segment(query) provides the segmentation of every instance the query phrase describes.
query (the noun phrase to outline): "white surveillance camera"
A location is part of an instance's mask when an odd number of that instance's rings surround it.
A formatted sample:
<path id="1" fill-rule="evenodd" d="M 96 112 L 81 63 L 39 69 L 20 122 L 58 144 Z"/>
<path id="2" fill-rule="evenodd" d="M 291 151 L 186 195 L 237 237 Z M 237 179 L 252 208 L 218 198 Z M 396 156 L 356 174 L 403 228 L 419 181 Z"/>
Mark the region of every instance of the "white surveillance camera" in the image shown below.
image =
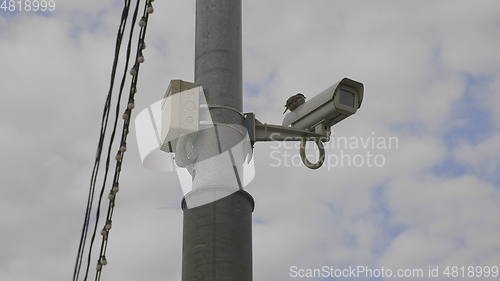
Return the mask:
<path id="1" fill-rule="evenodd" d="M 297 129 L 312 131 L 321 131 L 328 130 L 332 126 L 355 113 L 361 105 L 363 98 L 363 84 L 345 77 L 344 79 L 312 98 L 285 116 L 283 120 L 283 126 L 287 127 L 290 126 Z"/>

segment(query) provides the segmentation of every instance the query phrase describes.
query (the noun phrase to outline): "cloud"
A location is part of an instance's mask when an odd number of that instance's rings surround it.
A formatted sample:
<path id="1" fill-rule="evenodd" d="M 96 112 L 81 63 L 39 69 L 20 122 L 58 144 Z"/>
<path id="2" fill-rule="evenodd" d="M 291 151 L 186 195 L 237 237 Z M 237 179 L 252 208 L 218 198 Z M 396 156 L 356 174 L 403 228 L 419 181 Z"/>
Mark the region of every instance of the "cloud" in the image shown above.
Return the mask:
<path id="1" fill-rule="evenodd" d="M 494 121 L 497 128 L 500 126 L 500 113 L 497 109 L 498 104 L 500 104 L 500 76 L 497 74 L 493 83 L 491 87 L 490 91 L 488 91 L 488 95 L 482 100 L 482 104 L 492 116 Z"/>
<path id="2" fill-rule="evenodd" d="M 495 135 L 477 144 L 464 143 L 456 148 L 454 152 L 456 158 L 458 162 L 463 164 L 475 174 L 484 177 L 498 183 L 498 174 L 500 170 L 500 165 L 498 160 L 500 157 L 500 148 L 497 146 L 500 141 L 500 135 Z"/>
<path id="3" fill-rule="evenodd" d="M 244 1 L 244 76 L 246 85 L 245 108 L 256 112 L 262 122 L 281 123 L 284 100 L 299 91 L 309 98 L 345 76 L 365 82 L 366 98 L 359 112 L 334 128 L 335 134 L 341 136 L 368 136 L 373 132 L 383 137 L 397 136 L 400 144 L 398 149 L 383 152 L 388 162 L 383 168 L 343 167 L 313 171 L 303 168 L 270 168 L 272 144 L 256 144 L 257 177 L 248 189 L 256 201 L 254 232 L 254 280 L 289 280 L 289 265 L 378 265 L 395 266 L 433 264 L 498 264 L 500 227 L 495 219 L 499 204 L 497 143 L 498 135 L 499 47 L 497 1 L 423 1 L 408 3 L 389 1 L 263 1 Z M 108 83 L 121 2 L 83 1 L 57 1 L 57 13 L 47 17 L 30 14 L 0 17 L 0 51 L 2 55 L 0 119 L 1 184 L 0 195 L 1 228 L 0 279 L 17 281 L 32 280 L 65 280 L 71 275 L 98 132 L 97 128 Z M 181 233 L 180 188 L 175 174 L 153 173 L 142 168 L 133 135 L 130 135 L 113 229 L 104 278 L 111 280 L 134 280 L 146 276 L 151 280 L 179 280 L 181 267 Z M 194 50 L 194 1 L 156 1 L 147 38 L 146 61 L 141 71 L 136 107 L 140 110 L 161 97 L 171 79 L 193 80 Z M 460 141 L 450 142 L 446 135 L 457 123 L 456 106 L 467 99 L 477 102 L 478 123 L 490 115 L 492 120 L 485 135 L 466 129 Z M 467 168 L 460 173 L 446 176 L 432 169 L 450 158 Z M 470 77 L 491 77 L 491 83 L 478 80 L 484 90 L 470 91 Z M 464 123 L 462 129 L 474 128 L 475 123 Z M 285 151 L 297 155 L 298 151 L 292 148 Z M 330 155 L 339 151 L 328 149 Z"/>
<path id="4" fill-rule="evenodd" d="M 493 186 L 472 176 L 465 176 L 453 179 L 431 178 L 410 179 L 394 182 L 393 187 L 389 189 L 389 200 L 396 222 L 406 226 L 406 230 L 393 240 L 389 248 L 382 259 L 383 264 L 403 267 L 420 266 L 426 266 L 432 264 L 444 266 L 454 264 L 485 264 L 498 262 L 500 258 L 499 251 L 499 245 L 493 240 L 494 234 L 499 231 L 500 225 L 494 217 L 486 214 L 493 214 L 499 211 L 498 206 L 499 194 L 497 189 Z"/>

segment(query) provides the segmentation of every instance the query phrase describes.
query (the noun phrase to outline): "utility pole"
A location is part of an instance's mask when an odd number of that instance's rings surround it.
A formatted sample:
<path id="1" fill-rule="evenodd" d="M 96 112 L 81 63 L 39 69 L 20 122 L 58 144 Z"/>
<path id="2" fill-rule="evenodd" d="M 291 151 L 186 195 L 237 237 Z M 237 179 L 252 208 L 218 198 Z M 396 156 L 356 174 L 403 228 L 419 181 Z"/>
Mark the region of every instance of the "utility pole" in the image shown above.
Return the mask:
<path id="1" fill-rule="evenodd" d="M 253 198 L 239 186 L 239 191 L 229 188 L 207 184 L 206 188 L 202 187 L 195 188 L 183 199 L 183 246 L 182 281 L 252 281 L 252 212 L 254 208 Z M 196 0 L 196 7 L 195 84 L 203 87 L 208 105 L 216 105 L 210 111 L 213 122 L 220 125 L 217 130 L 217 140 L 201 133 L 193 147 L 202 158 L 207 158 L 217 153 L 214 149 L 225 150 L 242 138 L 238 132 L 225 126 L 225 124 L 243 127 L 242 106 L 243 102 L 242 89 L 242 5 L 241 0 Z M 188 197 L 206 197 L 215 194 L 227 194 L 217 201 L 188 209 Z M 216 178 L 219 172 L 208 167 L 202 167 L 195 171 L 198 178 Z"/>

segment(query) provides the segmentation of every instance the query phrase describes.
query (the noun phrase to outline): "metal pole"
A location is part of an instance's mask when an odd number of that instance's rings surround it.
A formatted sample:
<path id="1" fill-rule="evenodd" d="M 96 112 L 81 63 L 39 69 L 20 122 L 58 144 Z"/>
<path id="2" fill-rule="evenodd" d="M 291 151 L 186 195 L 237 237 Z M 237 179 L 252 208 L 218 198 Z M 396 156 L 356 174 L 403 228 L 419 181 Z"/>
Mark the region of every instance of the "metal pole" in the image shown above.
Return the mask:
<path id="1" fill-rule="evenodd" d="M 188 208 L 185 200 L 183 201 L 184 219 L 182 277 L 182 281 L 252 281 L 252 213 L 254 206 L 253 198 L 247 193 L 241 190 L 214 202 L 193 208 Z M 195 84 L 203 86 L 208 105 L 218 105 L 211 112 L 213 123 L 243 125 L 242 116 L 235 111 L 242 111 L 242 65 L 241 0 L 196 0 L 196 7 Z M 194 145 L 198 155 L 210 155 L 216 146 L 220 152 L 242 137 L 235 130 L 225 130 L 219 137 L 219 143 L 215 144 L 213 138 L 200 136 Z M 217 177 L 217 171 L 196 170 L 197 176 Z M 194 192 L 203 192 L 202 188 Z"/>

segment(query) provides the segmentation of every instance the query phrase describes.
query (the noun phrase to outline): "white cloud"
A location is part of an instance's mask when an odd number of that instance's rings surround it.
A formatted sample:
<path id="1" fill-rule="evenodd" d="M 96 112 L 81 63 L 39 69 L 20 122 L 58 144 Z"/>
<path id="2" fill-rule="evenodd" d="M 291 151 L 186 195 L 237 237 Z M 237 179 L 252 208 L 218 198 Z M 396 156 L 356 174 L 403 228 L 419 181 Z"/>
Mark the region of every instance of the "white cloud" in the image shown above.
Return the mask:
<path id="1" fill-rule="evenodd" d="M 500 75 L 498 74 L 497 74 L 491 86 L 489 93 L 485 97 L 485 98 L 481 100 L 481 104 L 485 107 L 492 116 L 493 121 L 497 127 L 497 128 L 500 127 L 500 110 L 499 112 L 498 107 L 500 104 Z"/>
<path id="2" fill-rule="evenodd" d="M 466 86 L 465 74 L 498 77 L 498 1 L 440 1 L 422 1 L 407 3 L 396 1 L 280 1 L 244 1 L 244 73 L 246 82 L 260 86 L 260 95 L 246 97 L 245 107 L 256 111 L 258 118 L 265 122 L 280 123 L 285 98 L 299 91 L 310 97 L 345 76 L 365 82 L 366 98 L 360 112 L 334 128 L 336 135 L 365 136 L 373 132 L 383 136 L 399 136 L 400 149 L 386 152 L 387 164 L 383 169 L 355 168 L 311 171 L 304 168 L 269 168 L 269 144 L 257 144 L 256 149 L 257 178 L 248 189 L 256 199 L 255 217 L 265 223 L 255 225 L 254 238 L 255 280 L 288 280 L 288 265 L 353 264 L 382 264 L 395 266 L 401 264 L 498 263 L 500 227 L 492 215 L 498 213 L 499 188 L 468 174 L 454 179 L 431 175 L 431 169 L 449 156 L 440 136 L 445 132 L 455 103 L 463 97 Z M 3 158 L 0 196 L 1 226 L 0 279 L 17 281 L 32 280 L 65 280 L 71 275 L 97 134 L 97 127 L 107 86 L 121 2 L 83 1 L 58 1 L 58 11 L 52 18 L 33 15 L 0 16 L 1 91 L 0 150 Z M 181 251 L 181 212 L 177 210 L 180 192 L 175 174 L 155 174 L 141 168 L 137 150 L 128 149 L 121 189 L 105 275 L 110 280 L 133 280 L 145 276 L 152 280 L 179 280 Z M 194 48 L 194 1 L 155 1 L 155 13 L 151 19 L 147 39 L 146 62 L 142 68 L 136 108 L 140 109 L 161 97 L 171 79 L 193 80 Z M 453 152 L 456 159 L 480 177 L 494 167 L 498 170 L 497 136 L 473 144 L 462 144 Z M 485 107 L 497 120 L 498 89 L 496 80 Z M 387 224 L 405 227 L 400 234 L 389 233 Z M 99 24 L 94 30 L 89 22 L 97 20 Z M 134 138 L 131 134 L 129 147 L 135 147 Z M 384 191 L 376 197 L 378 187 Z"/>
<path id="3" fill-rule="evenodd" d="M 476 144 L 464 143 L 456 147 L 454 153 L 457 160 L 478 175 L 486 177 L 490 179 L 494 179 L 497 177 L 500 170 L 500 164 L 498 159 L 500 159 L 500 149 L 499 145 L 500 141 L 500 135 L 495 135 L 481 142 Z"/>
<path id="4" fill-rule="evenodd" d="M 498 201 L 500 195 L 495 187 L 472 176 L 466 176 L 454 179 L 438 178 L 433 177 L 425 178 L 409 178 L 394 182 L 389 190 L 389 198 L 395 221 L 406 226 L 406 230 L 393 240 L 382 261 L 384 264 L 402 266 L 450 265 L 455 264 L 470 265 L 496 263 L 500 260 L 500 245 L 492 238 L 500 229 L 500 222 L 492 215 L 499 211 Z"/>

